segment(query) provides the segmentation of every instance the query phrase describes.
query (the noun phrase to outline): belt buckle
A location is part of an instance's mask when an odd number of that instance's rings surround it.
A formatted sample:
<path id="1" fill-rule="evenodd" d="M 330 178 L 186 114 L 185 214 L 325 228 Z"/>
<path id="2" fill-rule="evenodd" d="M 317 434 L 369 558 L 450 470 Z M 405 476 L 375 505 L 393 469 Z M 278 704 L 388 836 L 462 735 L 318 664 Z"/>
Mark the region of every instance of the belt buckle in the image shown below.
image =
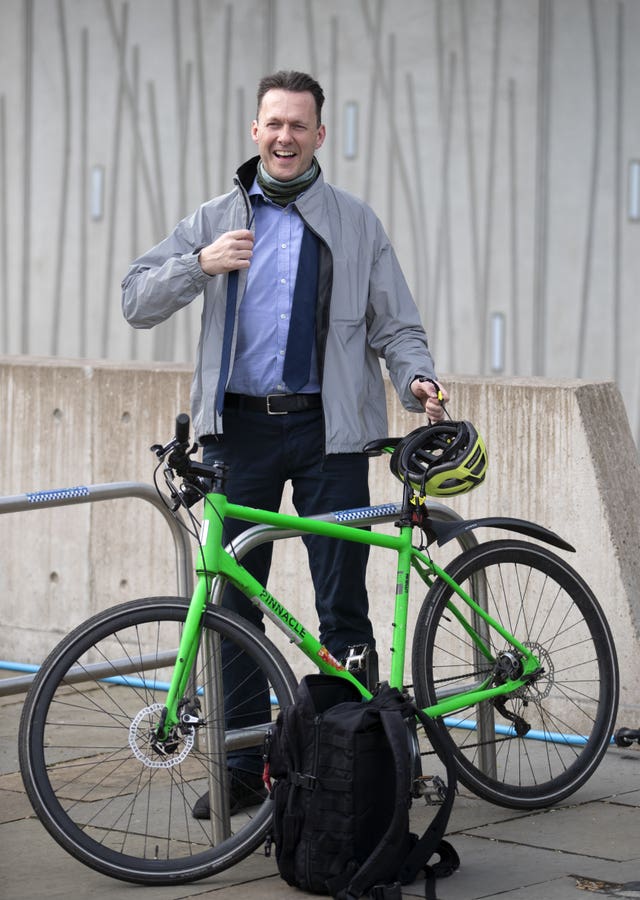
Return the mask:
<path id="1" fill-rule="evenodd" d="M 287 410 L 277 411 L 271 409 L 271 399 L 275 397 L 282 396 L 277 394 L 266 395 L 266 399 L 267 413 L 270 415 L 287 415 Z"/>

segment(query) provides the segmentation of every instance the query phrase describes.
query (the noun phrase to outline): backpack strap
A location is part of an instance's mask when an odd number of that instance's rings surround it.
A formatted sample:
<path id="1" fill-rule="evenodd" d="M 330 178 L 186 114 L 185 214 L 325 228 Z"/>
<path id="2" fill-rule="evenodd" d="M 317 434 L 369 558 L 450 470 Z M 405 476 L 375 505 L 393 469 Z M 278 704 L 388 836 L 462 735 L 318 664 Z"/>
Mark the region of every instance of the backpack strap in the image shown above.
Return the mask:
<path id="1" fill-rule="evenodd" d="M 350 900 L 361 897 L 371 883 L 376 881 L 377 869 L 390 841 L 397 830 L 401 828 L 406 815 L 407 801 L 410 791 L 410 776 L 407 765 L 407 727 L 404 719 L 397 709 L 380 709 L 380 718 L 387 741 L 392 751 L 395 775 L 395 792 L 394 813 L 386 831 L 368 858 L 355 873 L 350 872 L 328 883 L 327 887 L 338 900 Z M 370 895 L 378 900 L 401 900 L 400 882 L 391 885 L 381 884 L 369 889 Z M 387 861 L 383 859 L 383 864 L 387 865 Z"/>
<path id="2" fill-rule="evenodd" d="M 433 820 L 415 844 L 402 866 L 399 877 L 402 884 L 412 883 L 419 871 L 424 868 L 426 877 L 425 890 L 425 898 L 435 897 L 435 877 L 447 877 L 458 868 L 460 861 L 456 850 L 443 838 L 450 817 L 457 788 L 457 776 L 453 756 L 444 743 L 442 737 L 430 718 L 419 709 L 415 708 L 415 714 L 423 726 L 433 747 L 446 769 L 447 783 L 444 801 Z M 439 862 L 431 866 L 425 865 L 435 852 L 440 856 Z M 428 893 L 430 883 L 432 894 Z"/>

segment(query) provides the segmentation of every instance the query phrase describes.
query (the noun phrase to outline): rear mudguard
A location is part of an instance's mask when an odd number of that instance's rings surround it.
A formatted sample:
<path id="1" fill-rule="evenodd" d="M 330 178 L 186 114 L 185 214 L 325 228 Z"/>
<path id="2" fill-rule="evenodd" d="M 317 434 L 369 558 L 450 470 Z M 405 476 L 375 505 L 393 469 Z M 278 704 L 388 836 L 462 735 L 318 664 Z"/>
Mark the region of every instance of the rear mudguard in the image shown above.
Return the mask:
<path id="1" fill-rule="evenodd" d="M 575 552 L 575 548 L 551 530 L 529 521 L 514 518 L 498 517 L 486 517 L 477 519 L 453 521 L 443 521 L 431 518 L 425 524 L 425 530 L 433 535 L 439 546 L 443 545 L 465 533 L 483 527 L 489 527 L 510 530 L 545 542 L 566 551 Z"/>

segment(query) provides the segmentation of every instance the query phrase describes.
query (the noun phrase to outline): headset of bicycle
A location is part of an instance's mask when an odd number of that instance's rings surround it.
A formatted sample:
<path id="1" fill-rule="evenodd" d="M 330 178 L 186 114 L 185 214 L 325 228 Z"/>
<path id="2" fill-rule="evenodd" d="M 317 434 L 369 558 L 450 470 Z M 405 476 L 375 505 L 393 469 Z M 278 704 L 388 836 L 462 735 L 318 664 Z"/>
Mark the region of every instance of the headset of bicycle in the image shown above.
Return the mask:
<path id="1" fill-rule="evenodd" d="M 394 450 L 390 462 L 391 471 L 400 481 L 409 485 L 419 494 L 442 497 L 468 492 L 483 482 L 488 464 L 487 452 L 483 439 L 469 421 L 449 421 L 417 428 L 400 441 Z"/>

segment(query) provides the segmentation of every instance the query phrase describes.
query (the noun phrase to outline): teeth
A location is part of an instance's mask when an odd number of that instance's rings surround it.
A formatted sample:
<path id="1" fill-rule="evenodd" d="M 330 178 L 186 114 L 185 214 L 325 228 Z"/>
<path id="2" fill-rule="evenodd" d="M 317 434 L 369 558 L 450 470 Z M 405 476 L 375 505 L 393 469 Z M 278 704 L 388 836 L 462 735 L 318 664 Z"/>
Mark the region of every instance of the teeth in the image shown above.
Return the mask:
<path id="1" fill-rule="evenodd" d="M 276 156 L 290 157 L 295 156 L 294 152 L 290 151 L 275 151 Z"/>

